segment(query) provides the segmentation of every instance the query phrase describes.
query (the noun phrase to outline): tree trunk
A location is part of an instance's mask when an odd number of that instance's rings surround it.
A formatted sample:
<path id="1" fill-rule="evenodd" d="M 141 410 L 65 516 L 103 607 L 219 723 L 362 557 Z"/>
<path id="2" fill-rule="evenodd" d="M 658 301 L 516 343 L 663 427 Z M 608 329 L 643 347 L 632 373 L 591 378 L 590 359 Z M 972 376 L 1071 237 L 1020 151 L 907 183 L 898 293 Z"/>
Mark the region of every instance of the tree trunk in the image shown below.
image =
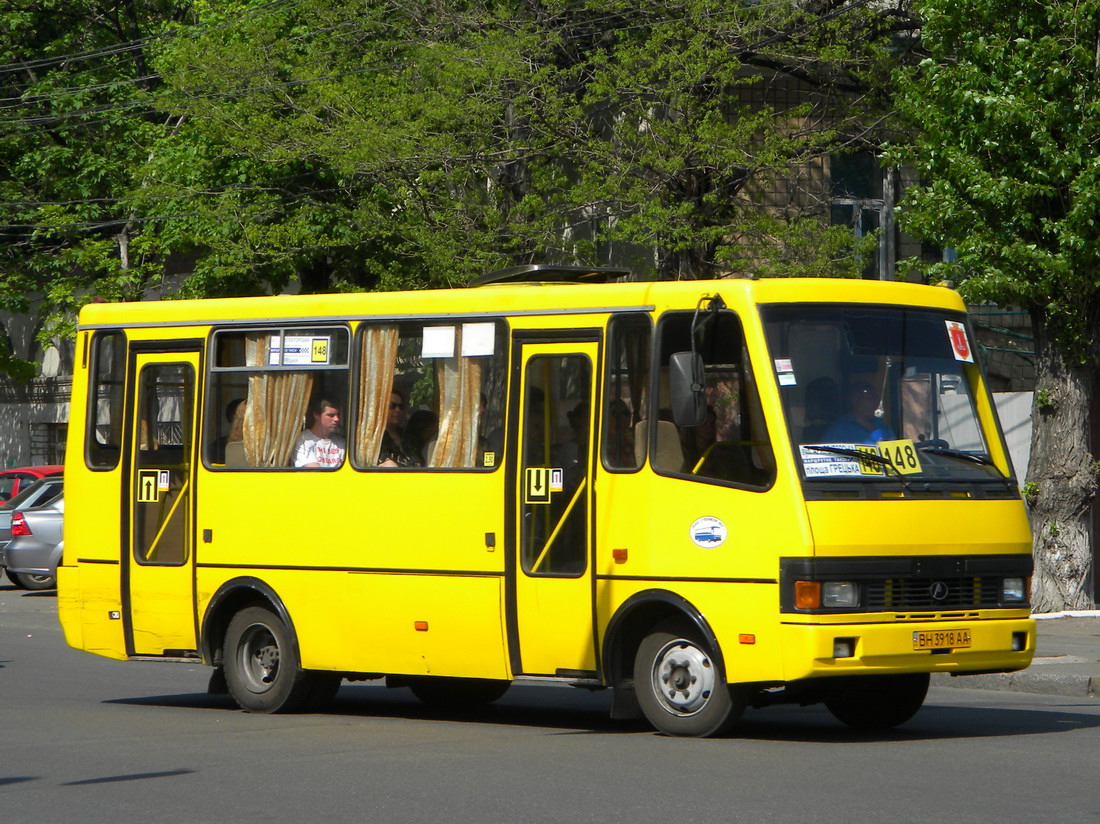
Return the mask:
<path id="1" fill-rule="evenodd" d="M 1095 368 L 1093 359 L 1080 365 L 1057 344 L 1039 313 L 1033 313 L 1036 350 L 1036 389 L 1033 401 L 1031 455 L 1027 479 L 1031 513 L 1035 569 L 1032 588 L 1032 606 L 1036 613 L 1093 608 L 1092 571 L 1091 508 L 1096 490 L 1096 472 L 1090 444 L 1090 413 Z"/>

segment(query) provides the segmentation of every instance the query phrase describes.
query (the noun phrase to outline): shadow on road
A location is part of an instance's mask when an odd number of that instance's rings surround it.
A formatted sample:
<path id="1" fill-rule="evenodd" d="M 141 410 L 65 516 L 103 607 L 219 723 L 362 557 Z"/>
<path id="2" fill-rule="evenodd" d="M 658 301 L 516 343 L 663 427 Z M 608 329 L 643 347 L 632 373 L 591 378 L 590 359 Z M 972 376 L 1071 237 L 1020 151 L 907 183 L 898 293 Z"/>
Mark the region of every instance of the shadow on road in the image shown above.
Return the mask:
<path id="1" fill-rule="evenodd" d="M 946 706 L 929 704 L 904 726 L 884 732 L 870 733 L 850 729 L 834 719 L 824 708 L 783 706 L 747 711 L 729 737 L 735 739 L 805 743 L 918 741 L 1030 735 L 1071 732 L 1100 726 L 1100 716 L 1094 712 L 1073 712 L 1061 707 L 1052 709 L 1007 707 Z M 313 715 L 320 721 L 326 717 L 409 720 L 482 724 L 540 728 L 560 734 L 657 734 L 643 721 L 614 721 L 608 717 L 611 697 L 608 691 L 592 693 L 558 687 L 514 686 L 503 698 L 490 705 L 468 709 L 428 706 L 418 701 L 405 689 L 389 689 L 381 685 L 343 685 L 325 712 Z M 115 699 L 106 703 L 241 712 L 229 696 L 195 693 Z"/>

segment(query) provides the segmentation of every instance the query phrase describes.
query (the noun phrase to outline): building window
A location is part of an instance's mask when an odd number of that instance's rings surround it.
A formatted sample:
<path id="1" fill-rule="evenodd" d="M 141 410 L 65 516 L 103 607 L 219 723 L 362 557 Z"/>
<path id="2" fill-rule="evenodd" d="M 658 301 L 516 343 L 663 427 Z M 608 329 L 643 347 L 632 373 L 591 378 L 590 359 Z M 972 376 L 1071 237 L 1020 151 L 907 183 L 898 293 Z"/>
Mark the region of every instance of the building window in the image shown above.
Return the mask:
<path id="1" fill-rule="evenodd" d="M 31 461 L 34 465 L 64 464 L 64 460 L 68 425 L 64 423 L 32 423 L 30 427 Z"/>
<path id="2" fill-rule="evenodd" d="M 850 154 L 839 154 L 830 156 L 831 183 L 830 224 L 850 227 L 856 240 L 877 232 L 878 240 L 877 252 L 864 260 L 862 276 L 866 279 L 893 279 L 896 254 L 893 215 L 894 201 L 893 178 L 889 169 L 882 169 L 876 156 L 868 152 Z"/>

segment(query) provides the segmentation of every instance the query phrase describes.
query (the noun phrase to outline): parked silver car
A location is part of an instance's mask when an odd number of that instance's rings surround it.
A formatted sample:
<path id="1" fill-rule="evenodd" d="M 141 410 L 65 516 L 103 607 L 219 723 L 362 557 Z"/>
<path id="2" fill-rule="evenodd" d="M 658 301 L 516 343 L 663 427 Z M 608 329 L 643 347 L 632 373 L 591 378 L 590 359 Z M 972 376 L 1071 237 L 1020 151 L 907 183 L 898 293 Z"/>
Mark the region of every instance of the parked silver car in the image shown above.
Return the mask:
<path id="1" fill-rule="evenodd" d="M 63 547 L 63 532 L 64 498 L 60 496 L 48 504 L 13 512 L 11 519 L 12 538 L 5 550 L 8 576 L 14 576 L 19 585 L 32 590 L 50 589 L 56 587 L 56 573 L 62 557 Z"/>
<path id="2" fill-rule="evenodd" d="M 40 479 L 25 487 L 13 498 L 0 506 L 0 574 L 6 564 L 6 548 L 11 540 L 11 520 L 14 512 L 51 503 L 61 495 L 63 490 L 63 478 L 58 475 Z M 21 586 L 22 584 L 14 575 L 9 576 L 14 584 Z"/>

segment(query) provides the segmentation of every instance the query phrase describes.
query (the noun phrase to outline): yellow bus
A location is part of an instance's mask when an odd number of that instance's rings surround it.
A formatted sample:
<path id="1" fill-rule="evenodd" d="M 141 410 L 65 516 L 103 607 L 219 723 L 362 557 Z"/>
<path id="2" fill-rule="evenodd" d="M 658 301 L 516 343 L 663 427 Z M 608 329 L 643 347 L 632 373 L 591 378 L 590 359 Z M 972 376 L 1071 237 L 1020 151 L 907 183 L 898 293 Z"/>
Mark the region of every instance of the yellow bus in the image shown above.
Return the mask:
<path id="1" fill-rule="evenodd" d="M 1029 665 L 1036 638 L 1028 604 L 1032 561 L 1027 517 L 961 299 L 950 289 L 901 283 L 834 280 L 607 282 L 619 272 L 534 265 L 482 277 L 469 288 L 420 292 L 290 296 L 87 305 L 80 315 L 66 469 L 65 549 L 58 577 L 60 618 L 70 646 L 113 658 L 204 662 L 212 667 L 211 690 L 227 690 L 247 712 L 283 712 L 320 707 L 347 680 L 383 679 L 430 702 L 488 702 L 521 680 L 554 680 L 589 689 L 611 688 L 613 717 L 643 717 L 666 734 L 704 736 L 725 731 L 747 706 L 823 702 L 840 721 L 862 728 L 887 728 L 911 718 L 925 699 L 930 673 L 1006 673 Z"/>

